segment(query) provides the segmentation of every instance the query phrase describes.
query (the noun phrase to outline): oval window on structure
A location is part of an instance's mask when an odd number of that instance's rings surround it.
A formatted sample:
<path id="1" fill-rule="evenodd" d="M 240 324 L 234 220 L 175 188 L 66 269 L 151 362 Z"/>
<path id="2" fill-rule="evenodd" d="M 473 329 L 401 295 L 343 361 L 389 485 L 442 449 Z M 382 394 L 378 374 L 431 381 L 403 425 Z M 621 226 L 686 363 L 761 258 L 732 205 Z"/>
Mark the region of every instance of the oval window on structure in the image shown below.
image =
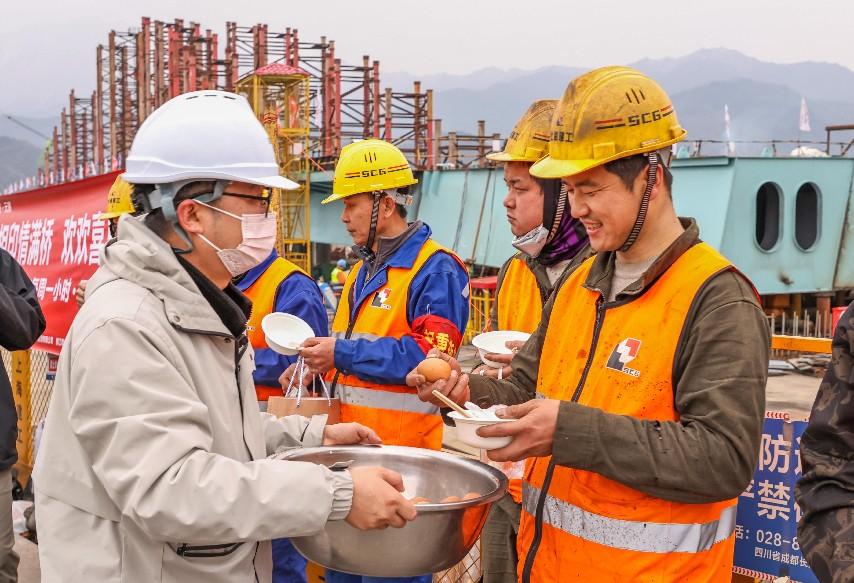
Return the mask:
<path id="1" fill-rule="evenodd" d="M 808 250 L 814 246 L 818 238 L 820 216 L 819 212 L 820 200 L 818 189 L 813 183 L 806 183 L 800 187 L 797 192 L 795 204 L 795 236 L 796 242 L 801 249 Z"/>
<path id="2" fill-rule="evenodd" d="M 755 230 L 756 242 L 762 250 L 769 251 L 775 247 L 780 237 L 781 213 L 782 208 L 780 188 L 775 184 L 768 181 L 759 188 L 756 198 L 756 223 Z"/>

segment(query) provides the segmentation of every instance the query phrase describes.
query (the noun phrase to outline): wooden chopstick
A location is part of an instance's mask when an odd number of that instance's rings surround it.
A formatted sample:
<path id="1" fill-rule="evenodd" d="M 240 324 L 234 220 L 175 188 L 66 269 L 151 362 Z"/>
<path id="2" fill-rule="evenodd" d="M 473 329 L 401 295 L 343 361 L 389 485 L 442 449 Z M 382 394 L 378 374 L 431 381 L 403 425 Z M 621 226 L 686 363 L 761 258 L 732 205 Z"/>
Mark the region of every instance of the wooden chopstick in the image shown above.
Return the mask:
<path id="1" fill-rule="evenodd" d="M 447 397 L 437 390 L 432 391 L 433 396 L 441 401 L 449 407 L 453 409 L 459 413 L 463 416 L 467 418 L 475 418 L 472 414 L 454 402 L 447 398 Z"/>

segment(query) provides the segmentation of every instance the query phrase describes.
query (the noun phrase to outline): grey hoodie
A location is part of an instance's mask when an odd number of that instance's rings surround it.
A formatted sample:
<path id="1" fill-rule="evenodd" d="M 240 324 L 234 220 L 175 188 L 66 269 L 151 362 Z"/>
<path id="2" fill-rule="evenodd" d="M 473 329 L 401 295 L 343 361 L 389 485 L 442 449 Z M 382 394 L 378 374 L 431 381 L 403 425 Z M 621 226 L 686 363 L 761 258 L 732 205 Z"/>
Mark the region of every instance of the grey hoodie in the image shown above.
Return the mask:
<path id="1" fill-rule="evenodd" d="M 352 499 L 352 481 L 347 473 L 339 474 L 313 464 L 264 459 L 279 448 L 321 444 L 325 418 L 292 417 L 279 420 L 258 410 L 252 379 L 254 364 L 251 348 L 240 354 L 239 339 L 231 334 L 168 246 L 138 219 L 128 218 L 121 221 L 117 241 L 106 248 L 102 265 L 87 286 L 87 300 L 72 325 L 61 354 L 53 394 L 34 474 L 43 581 L 154 582 L 263 582 L 271 580 L 270 549 L 268 539 L 313 534 L 329 520 L 345 518 Z"/>

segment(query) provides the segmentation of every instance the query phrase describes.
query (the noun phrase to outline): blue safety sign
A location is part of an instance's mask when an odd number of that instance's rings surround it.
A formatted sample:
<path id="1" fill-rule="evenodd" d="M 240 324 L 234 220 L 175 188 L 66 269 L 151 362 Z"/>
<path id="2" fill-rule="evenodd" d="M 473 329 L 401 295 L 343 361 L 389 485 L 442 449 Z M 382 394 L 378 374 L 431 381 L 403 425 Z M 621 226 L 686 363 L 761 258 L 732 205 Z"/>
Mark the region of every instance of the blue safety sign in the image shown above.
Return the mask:
<path id="1" fill-rule="evenodd" d="M 807 421 L 789 421 L 787 415 L 770 413 L 765 420 L 757 469 L 749 486 L 740 496 L 738 501 L 734 566 L 737 573 L 765 579 L 787 576 L 793 581 L 804 583 L 818 583 L 801 552 L 797 536 L 797 523 L 801 516 L 800 509 L 795 501 L 794 492 L 796 483 L 801 474 L 799 442 L 807 425 Z"/>

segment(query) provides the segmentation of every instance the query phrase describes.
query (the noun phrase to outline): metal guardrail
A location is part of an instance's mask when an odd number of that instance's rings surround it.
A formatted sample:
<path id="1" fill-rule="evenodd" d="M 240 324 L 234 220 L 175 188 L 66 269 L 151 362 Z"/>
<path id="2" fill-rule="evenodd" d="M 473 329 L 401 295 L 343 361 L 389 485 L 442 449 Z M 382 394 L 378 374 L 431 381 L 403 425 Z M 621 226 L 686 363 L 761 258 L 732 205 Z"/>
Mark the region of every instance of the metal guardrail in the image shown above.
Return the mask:
<path id="1" fill-rule="evenodd" d="M 830 354 L 832 338 L 823 338 L 799 336 L 777 335 L 773 335 L 771 345 L 772 350 L 782 350 L 796 352 L 806 352 L 826 354 Z"/>
<path id="2" fill-rule="evenodd" d="M 35 460 L 36 436 L 38 428 L 46 416 L 53 388 L 53 380 L 48 379 L 48 364 L 50 356 L 47 352 L 33 350 L 10 352 L 0 348 L 0 355 L 12 386 L 13 395 L 18 417 L 17 430 L 18 469 L 21 476 L 20 481 L 24 483 L 30 472 Z"/>
<path id="3" fill-rule="evenodd" d="M 474 337 L 488 329 L 493 300 L 492 293 L 488 290 L 471 289 L 470 314 L 469 321 L 463 339 L 463 344 L 469 344 Z"/>

